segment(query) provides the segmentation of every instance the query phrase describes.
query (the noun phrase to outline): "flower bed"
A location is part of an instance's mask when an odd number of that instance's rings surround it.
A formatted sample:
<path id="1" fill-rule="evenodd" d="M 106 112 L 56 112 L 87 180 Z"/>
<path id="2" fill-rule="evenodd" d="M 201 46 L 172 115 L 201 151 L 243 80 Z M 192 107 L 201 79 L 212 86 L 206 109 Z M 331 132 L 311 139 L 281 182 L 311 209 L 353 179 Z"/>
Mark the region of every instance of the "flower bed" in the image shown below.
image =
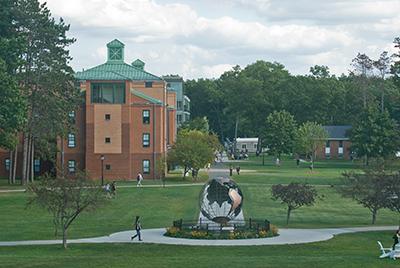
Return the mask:
<path id="1" fill-rule="evenodd" d="M 274 225 L 271 224 L 269 230 L 261 229 L 255 229 L 233 230 L 228 230 L 216 231 L 197 229 L 186 229 L 175 227 L 170 227 L 166 229 L 166 233 L 163 235 L 170 237 L 180 238 L 199 239 L 245 239 L 264 238 L 278 236 L 278 228 Z"/>

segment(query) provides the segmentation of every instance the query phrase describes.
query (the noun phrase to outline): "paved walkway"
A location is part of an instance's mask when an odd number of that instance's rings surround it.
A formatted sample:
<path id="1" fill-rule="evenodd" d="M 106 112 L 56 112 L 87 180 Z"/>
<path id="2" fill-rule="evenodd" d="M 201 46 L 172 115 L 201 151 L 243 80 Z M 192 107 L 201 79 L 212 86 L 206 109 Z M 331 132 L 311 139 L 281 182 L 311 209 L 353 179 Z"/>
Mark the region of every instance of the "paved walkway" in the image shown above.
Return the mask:
<path id="1" fill-rule="evenodd" d="M 143 242 L 136 241 L 138 240 L 131 241 L 130 237 L 136 232 L 132 231 L 125 231 L 114 233 L 108 236 L 79 239 L 72 239 L 68 240 L 68 243 L 148 243 L 161 244 L 180 245 L 203 246 L 244 246 L 267 245 L 303 244 L 304 243 L 323 241 L 331 239 L 335 235 L 349 233 L 369 231 L 396 230 L 399 226 L 376 226 L 372 227 L 333 228 L 319 229 L 280 229 L 279 236 L 271 238 L 248 239 L 232 240 L 206 240 L 186 239 L 166 237 L 162 235 L 166 232 L 164 228 L 158 229 L 150 229 L 142 230 Z M 26 241 L 8 241 L 0 242 L 0 246 L 36 245 L 44 245 L 61 244 L 62 240 L 30 240 Z"/>

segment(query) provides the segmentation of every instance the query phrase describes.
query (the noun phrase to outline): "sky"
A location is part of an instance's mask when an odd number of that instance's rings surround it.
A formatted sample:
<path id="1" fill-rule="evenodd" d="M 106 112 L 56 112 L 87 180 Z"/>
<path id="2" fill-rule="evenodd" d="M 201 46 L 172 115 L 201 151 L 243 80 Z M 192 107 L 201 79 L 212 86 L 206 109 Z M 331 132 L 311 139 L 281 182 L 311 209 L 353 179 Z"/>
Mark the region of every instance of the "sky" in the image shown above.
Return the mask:
<path id="1" fill-rule="evenodd" d="M 47 0 L 47 5 L 55 18 L 62 17 L 71 27 L 68 35 L 78 40 L 69 48 L 73 58 L 71 64 L 75 71 L 90 68 L 106 62 L 106 44 L 116 38 L 125 44 L 125 62 L 130 63 L 138 58 L 146 63 L 145 70 L 156 75 L 179 74 L 185 79 L 216 78 L 236 65 L 245 66 L 259 60 L 282 63 L 291 74 L 307 74 L 312 65 L 327 65 L 333 75 L 347 74 L 352 60 L 358 52 L 366 54 L 376 60 L 381 52 L 388 51 L 390 55 L 395 51 L 392 43 L 395 37 L 400 36 L 400 0 L 382 0 L 378 1 L 360 0 L 195 0 Z"/>

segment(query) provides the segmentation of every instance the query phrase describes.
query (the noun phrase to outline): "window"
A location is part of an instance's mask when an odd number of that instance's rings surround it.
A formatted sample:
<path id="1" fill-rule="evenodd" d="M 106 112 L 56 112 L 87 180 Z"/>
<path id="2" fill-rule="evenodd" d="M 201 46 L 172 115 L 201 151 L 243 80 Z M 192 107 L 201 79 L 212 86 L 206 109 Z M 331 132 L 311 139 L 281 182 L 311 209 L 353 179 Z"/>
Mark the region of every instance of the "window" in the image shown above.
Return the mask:
<path id="1" fill-rule="evenodd" d="M 92 83 L 91 86 L 91 99 L 92 103 L 100 103 L 117 104 L 121 104 L 125 103 L 125 84 L 123 83 Z"/>
<path id="2" fill-rule="evenodd" d="M 68 113 L 69 119 L 72 124 L 76 123 L 75 122 L 75 111 L 72 111 Z"/>
<path id="3" fill-rule="evenodd" d="M 111 119 L 111 115 L 109 114 L 105 114 L 105 120 L 109 121 Z"/>
<path id="4" fill-rule="evenodd" d="M 110 48 L 109 51 L 109 59 L 112 60 L 122 60 L 122 48 L 116 47 L 118 48 Z"/>
<path id="5" fill-rule="evenodd" d="M 257 144 L 253 144 L 254 149 L 257 149 Z"/>
<path id="6" fill-rule="evenodd" d="M 111 170 L 111 165 L 110 164 L 106 164 L 105 167 L 106 170 Z"/>
<path id="7" fill-rule="evenodd" d="M 145 174 L 149 174 L 150 172 L 150 160 L 143 160 L 142 164 L 143 166 L 143 173 Z"/>
<path id="8" fill-rule="evenodd" d="M 111 143 L 111 138 L 109 137 L 105 137 L 105 143 Z"/>
<path id="9" fill-rule="evenodd" d="M 143 147 L 149 147 L 150 145 L 150 134 L 148 133 L 143 133 L 143 140 L 142 138 Z"/>
<path id="10" fill-rule="evenodd" d="M 145 87 L 148 88 L 152 88 L 153 86 L 153 82 L 149 81 L 146 81 L 145 83 Z"/>
<path id="11" fill-rule="evenodd" d="M 183 115 L 179 114 L 177 116 L 177 122 L 179 125 L 182 121 L 182 116 Z"/>
<path id="12" fill-rule="evenodd" d="M 74 160 L 69 160 L 68 163 L 68 169 L 69 173 L 75 173 L 76 171 L 76 161 Z"/>
<path id="13" fill-rule="evenodd" d="M 325 151 L 325 157 L 328 158 L 330 157 L 330 141 L 328 141 L 326 142 Z"/>
<path id="14" fill-rule="evenodd" d="M 142 114 L 143 120 L 143 124 L 150 124 L 150 110 L 143 110 Z"/>
<path id="15" fill-rule="evenodd" d="M 40 171 L 40 159 L 34 159 L 34 171 L 35 173 L 39 173 Z"/>
<path id="16" fill-rule="evenodd" d="M 343 141 L 339 141 L 338 151 L 338 155 L 339 157 L 343 157 Z"/>
<path id="17" fill-rule="evenodd" d="M 241 148 L 244 149 L 246 149 L 246 144 L 242 144 Z"/>
<path id="18" fill-rule="evenodd" d="M 68 147 L 70 148 L 74 148 L 76 145 L 75 134 L 70 133 L 69 135 L 68 133 Z"/>
<path id="19" fill-rule="evenodd" d="M 8 159 L 5 159 L 5 167 L 6 171 L 10 171 L 11 162 L 10 159 L 6 158 Z"/>
<path id="20" fill-rule="evenodd" d="M 177 101 L 177 110 L 183 110 L 183 108 L 182 101 Z"/>

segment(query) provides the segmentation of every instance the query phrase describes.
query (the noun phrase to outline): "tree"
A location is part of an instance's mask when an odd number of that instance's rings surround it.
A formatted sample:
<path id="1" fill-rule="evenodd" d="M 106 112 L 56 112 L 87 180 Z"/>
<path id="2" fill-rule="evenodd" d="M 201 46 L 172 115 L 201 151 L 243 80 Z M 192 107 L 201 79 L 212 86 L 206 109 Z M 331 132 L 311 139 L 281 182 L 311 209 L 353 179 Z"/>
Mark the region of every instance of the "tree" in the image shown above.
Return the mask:
<path id="1" fill-rule="evenodd" d="M 372 224 L 375 224 L 376 220 L 377 212 L 382 208 L 388 205 L 388 202 L 391 196 L 387 190 L 389 185 L 390 180 L 388 179 L 388 175 L 379 169 L 365 169 L 363 174 L 358 174 L 354 172 L 348 172 L 343 174 L 343 186 L 339 188 L 339 192 L 345 197 L 349 197 L 356 201 L 360 204 L 369 209 L 372 214 Z"/>
<path id="2" fill-rule="evenodd" d="M 380 55 L 379 59 L 373 62 L 373 66 L 378 70 L 380 80 L 381 87 L 380 85 L 381 91 L 381 112 L 384 112 L 384 104 L 385 84 L 385 77 L 390 71 L 390 66 L 391 60 L 389 56 L 387 51 L 383 51 Z"/>
<path id="3" fill-rule="evenodd" d="M 209 133 L 209 125 L 207 117 L 203 116 L 205 117 L 197 117 L 192 119 L 188 121 L 185 121 L 180 128 L 182 129 L 189 130 L 197 130 L 205 133 Z"/>
<path id="4" fill-rule="evenodd" d="M 319 78 L 326 78 L 330 76 L 329 67 L 324 65 L 316 65 L 312 67 L 310 67 L 310 72 L 314 77 Z"/>
<path id="5" fill-rule="evenodd" d="M 46 3 L 41 4 L 36 0 L 16 0 L 15 14 L 13 21 L 18 30 L 18 35 L 25 39 L 25 45 L 19 56 L 22 61 L 16 73 L 22 94 L 27 99 L 27 122 L 23 130 L 24 142 L 23 147 L 22 184 L 33 180 L 34 175 L 32 166 L 34 155 L 38 155 L 42 158 L 54 161 L 56 153 L 56 141 L 59 136 L 64 137 L 71 129 L 71 123 L 68 116 L 70 112 L 76 109 L 80 101 L 80 92 L 74 85 L 73 71 L 69 64 L 71 57 L 67 48 L 76 40 L 67 36 L 69 26 L 60 18 L 58 22 L 51 16 L 50 10 L 46 7 Z"/>
<path id="6" fill-rule="evenodd" d="M 268 148 L 270 153 L 281 159 L 281 154 L 287 153 L 291 153 L 293 151 L 295 135 L 296 131 L 296 123 L 293 116 L 289 113 L 284 110 L 282 111 L 275 111 L 268 116 L 266 122 L 266 128 L 265 135 L 263 138 L 263 144 Z"/>
<path id="7" fill-rule="evenodd" d="M 312 186 L 307 184 L 293 183 L 293 182 L 286 186 L 281 184 L 273 185 L 271 190 L 272 192 L 272 200 L 281 200 L 281 203 L 287 205 L 287 211 L 286 224 L 289 224 L 290 215 L 292 211 L 301 207 L 305 205 L 310 206 L 314 205 L 318 196 L 316 189 Z"/>
<path id="8" fill-rule="evenodd" d="M 314 122 L 306 122 L 301 125 L 298 129 L 296 133 L 295 146 L 295 151 L 300 154 L 304 154 L 311 159 L 311 169 L 313 170 L 314 166 L 314 162 L 316 155 L 317 150 L 322 147 L 328 137 L 328 135 L 324 128 L 320 125 Z"/>
<path id="9" fill-rule="evenodd" d="M 399 172 L 395 172 L 388 177 L 388 187 L 387 189 L 388 201 L 385 206 L 387 208 L 398 213 L 400 213 L 400 174 Z"/>
<path id="10" fill-rule="evenodd" d="M 363 112 L 359 121 L 353 127 L 350 134 L 350 139 L 352 143 L 351 149 L 357 156 L 366 158 L 366 164 L 368 165 L 369 158 L 387 158 L 393 156 L 399 149 L 400 144 L 398 138 L 400 134 L 395 121 L 391 119 L 387 111 L 380 113 L 376 108 L 371 106 Z"/>
<path id="11" fill-rule="evenodd" d="M 28 191 L 33 194 L 28 201 L 28 205 L 36 204 L 45 209 L 52 214 L 55 231 L 56 236 L 59 227 L 62 232 L 63 247 L 67 249 L 67 230 L 74 221 L 82 212 L 96 209 L 105 203 L 106 197 L 102 188 L 98 186 L 95 182 L 87 178 L 86 174 L 82 173 L 78 173 L 76 177 L 72 179 L 62 176 L 54 179 L 48 176 L 44 177 L 41 181 L 28 185 Z"/>
<path id="12" fill-rule="evenodd" d="M 16 175 L 17 153 L 18 133 L 26 123 L 26 100 L 22 94 L 18 85 L 16 77 L 16 73 L 21 64 L 20 56 L 25 46 L 25 39 L 18 34 L 18 28 L 15 24 L 15 19 L 17 11 L 15 0 L 0 0 L 0 87 L 0 147 L 10 150 L 10 158 L 11 162 L 9 174 L 9 184 L 15 183 Z"/>
<path id="13" fill-rule="evenodd" d="M 353 72 L 356 76 L 357 74 L 361 82 L 359 82 L 363 93 L 363 107 L 366 108 L 367 106 L 367 78 L 371 71 L 373 66 L 373 61 L 365 54 L 358 53 L 356 57 L 352 60 L 352 65 L 354 69 Z"/>
<path id="14" fill-rule="evenodd" d="M 12 76 L 6 71 L 6 66 L 4 61 L 0 58 L 0 129 L 0 147 L 6 148 L 13 151 L 18 141 L 18 132 L 25 123 L 26 115 L 26 106 L 25 100 L 21 95 L 16 83 Z"/>
<path id="15" fill-rule="evenodd" d="M 185 179 L 186 174 L 191 168 L 197 173 L 200 168 L 204 167 L 207 163 L 211 163 L 214 157 L 214 148 L 211 146 L 213 137 L 200 131 L 193 130 L 191 131 L 181 131 L 178 135 L 177 140 L 168 154 L 168 161 L 170 165 L 178 165 L 182 166 L 184 170 L 183 179 Z"/>
<path id="16" fill-rule="evenodd" d="M 393 76 L 393 79 L 395 83 L 399 88 L 400 86 L 400 37 L 396 37 L 393 42 L 394 43 L 394 47 L 398 50 L 392 56 L 392 57 L 394 60 L 392 65 L 391 66 L 390 71 Z"/>

